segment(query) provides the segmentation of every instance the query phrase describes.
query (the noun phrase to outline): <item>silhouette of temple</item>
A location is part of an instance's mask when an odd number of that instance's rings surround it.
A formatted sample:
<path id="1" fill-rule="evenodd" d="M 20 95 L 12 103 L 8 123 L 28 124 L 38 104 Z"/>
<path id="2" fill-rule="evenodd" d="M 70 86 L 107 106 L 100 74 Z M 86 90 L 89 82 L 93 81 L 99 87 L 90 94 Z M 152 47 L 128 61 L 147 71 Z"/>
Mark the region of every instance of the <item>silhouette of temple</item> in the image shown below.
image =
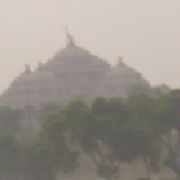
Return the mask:
<path id="1" fill-rule="evenodd" d="M 140 92 L 149 89 L 150 87 L 149 83 L 145 80 L 141 74 L 125 64 L 121 56 L 116 66 L 112 67 L 108 62 L 92 54 L 86 50 L 76 45 L 73 37 L 71 36 L 67 30 L 67 43 L 66 47 L 55 54 L 55 56 L 46 63 L 39 63 L 39 67 L 35 71 L 31 71 L 30 66 L 26 64 L 25 71 L 21 74 L 13 81 L 8 89 L 4 92 L 0 98 L 0 104 L 4 106 L 9 106 L 12 108 L 23 108 L 27 106 L 40 107 L 40 106 L 52 103 L 62 104 L 67 102 L 76 97 L 80 97 L 85 100 L 89 101 L 99 96 L 108 97 L 125 97 L 134 92 Z"/>

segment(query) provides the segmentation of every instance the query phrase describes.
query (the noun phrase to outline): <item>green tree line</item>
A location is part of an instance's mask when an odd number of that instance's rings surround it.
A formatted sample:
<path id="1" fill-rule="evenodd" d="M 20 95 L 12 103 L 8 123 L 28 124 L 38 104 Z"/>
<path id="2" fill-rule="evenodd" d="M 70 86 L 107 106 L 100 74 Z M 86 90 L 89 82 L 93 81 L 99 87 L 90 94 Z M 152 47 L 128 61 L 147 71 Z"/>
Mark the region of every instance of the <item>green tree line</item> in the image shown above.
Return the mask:
<path id="1" fill-rule="evenodd" d="M 6 177 L 9 180 L 13 179 L 34 180 L 56 180 L 59 173 L 71 173 L 80 167 L 78 161 L 82 152 L 86 153 L 93 162 L 97 172 L 98 176 L 107 180 L 117 180 L 121 179 L 121 164 L 124 163 L 132 164 L 140 160 L 145 167 L 147 176 L 145 178 L 152 179 L 152 172 L 159 173 L 162 167 L 166 166 L 172 169 L 176 173 L 178 178 L 180 178 L 180 140 L 179 136 L 180 126 L 180 90 L 173 90 L 168 94 L 155 97 L 143 94 L 131 96 L 125 99 L 117 98 L 97 98 L 91 103 L 87 103 L 79 99 L 74 100 L 68 104 L 60 107 L 56 107 L 46 115 L 42 123 L 42 127 L 37 137 L 32 140 L 25 143 L 18 138 L 18 128 L 20 114 L 19 111 L 16 112 L 10 109 L 1 108 L 0 113 L 0 127 L 1 131 L 0 142 L 0 178 Z M 165 149 L 167 153 L 165 157 L 163 155 Z"/>

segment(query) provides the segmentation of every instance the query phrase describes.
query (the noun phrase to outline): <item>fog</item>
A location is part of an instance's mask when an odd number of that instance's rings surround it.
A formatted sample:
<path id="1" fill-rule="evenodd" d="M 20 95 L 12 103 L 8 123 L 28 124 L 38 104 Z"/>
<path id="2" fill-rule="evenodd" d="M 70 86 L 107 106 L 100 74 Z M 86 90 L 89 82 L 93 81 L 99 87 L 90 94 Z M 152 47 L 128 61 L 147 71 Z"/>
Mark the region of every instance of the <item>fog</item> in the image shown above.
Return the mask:
<path id="1" fill-rule="evenodd" d="M 180 122 L 180 80 L 179 76 L 180 58 L 180 19 L 180 0 L 67 0 L 0 0 L 0 94 L 9 87 L 14 78 L 24 71 L 25 64 L 29 63 L 33 71 L 39 66 L 38 73 L 33 76 L 28 65 L 22 79 L 17 80 L 9 91 L 6 91 L 0 101 L 0 180 L 52 180 L 67 179 L 71 180 L 92 179 L 117 180 L 121 179 L 126 180 L 180 179 Z M 74 38 L 77 45 L 106 60 L 113 65 L 119 60 L 118 68 L 112 68 L 95 56 L 90 55 L 74 44 Z M 65 46 L 68 48 L 57 56 L 47 66 L 40 66 L 44 63 Z M 152 88 L 144 77 L 153 85 L 166 84 L 175 89 L 165 89 Z M 124 63 L 118 56 L 123 56 Z M 58 62 L 61 56 L 62 63 Z M 134 72 L 129 66 L 135 68 Z M 141 72 L 143 76 L 136 72 Z"/>
<path id="2" fill-rule="evenodd" d="M 180 87 L 179 72 L 180 60 L 180 54 L 179 50 L 180 44 L 180 13 L 179 9 L 180 3 L 178 0 L 113 0 L 75 0 L 21 0 L 0 0 L 0 88 L 0 92 L 6 89 L 15 76 L 24 70 L 24 64 L 29 63 L 34 69 L 39 61 L 46 62 L 56 52 L 65 46 L 65 39 L 64 26 L 67 26 L 69 30 L 75 37 L 77 44 L 89 50 L 93 53 L 108 60 L 109 62 L 114 63 L 119 55 L 123 56 L 127 64 L 135 68 L 139 71 L 143 73 L 146 78 L 153 84 L 165 83 L 174 88 Z"/>

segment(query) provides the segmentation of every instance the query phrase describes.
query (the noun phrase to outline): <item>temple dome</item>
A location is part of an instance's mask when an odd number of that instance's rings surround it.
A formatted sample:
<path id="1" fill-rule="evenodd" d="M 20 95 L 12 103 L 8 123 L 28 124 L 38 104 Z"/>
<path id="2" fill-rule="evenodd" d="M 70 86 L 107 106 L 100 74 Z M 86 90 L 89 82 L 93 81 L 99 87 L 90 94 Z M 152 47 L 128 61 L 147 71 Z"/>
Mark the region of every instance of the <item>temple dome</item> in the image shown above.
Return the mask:
<path id="1" fill-rule="evenodd" d="M 150 86 L 147 80 L 145 80 L 141 74 L 135 70 L 124 63 L 125 62 L 120 61 L 116 66 L 111 68 L 111 69 L 104 77 L 103 81 L 101 82 L 97 91 L 95 94 L 95 96 L 115 97 L 125 97 L 133 93 L 140 93 L 150 89 Z"/>
<path id="2" fill-rule="evenodd" d="M 82 48 L 77 46 L 72 46 L 74 47 L 67 47 L 60 51 L 47 63 L 45 69 L 46 67 L 49 71 L 53 71 L 55 73 L 62 73 L 74 71 L 74 72 L 78 71 L 85 71 L 83 72 L 91 71 L 106 72 L 110 66 L 107 62 L 100 58 L 94 55 L 93 55 L 88 51 Z"/>
<path id="3" fill-rule="evenodd" d="M 66 84 L 66 90 L 69 95 L 69 99 L 70 99 L 74 97 L 85 97 L 83 98 L 88 99 L 93 95 L 91 95 L 93 90 L 94 91 L 97 87 L 99 83 L 107 72 L 108 72 L 111 67 L 106 61 L 94 55 L 93 55 L 88 51 L 82 48 L 75 45 L 73 46 L 68 46 L 62 50 L 57 53 L 43 68 L 47 71 L 51 72 L 56 75 L 56 77 Z"/>
<path id="4" fill-rule="evenodd" d="M 119 62 L 117 66 L 113 67 L 106 61 L 92 54 L 88 51 L 83 48 L 76 45 L 74 39 L 69 34 L 68 38 L 68 42 L 65 48 L 56 53 L 48 62 L 43 64 L 40 62 L 39 67 L 36 71 L 32 72 L 29 66 L 26 66 L 26 71 L 13 81 L 10 87 L 1 97 L 1 104 L 15 108 L 23 108 L 28 105 L 37 107 L 51 103 L 55 102 L 59 104 L 66 103 L 76 97 L 80 97 L 86 100 L 93 100 L 96 96 L 113 97 L 126 97 L 129 93 L 146 89 L 150 88 L 149 83 L 143 78 L 141 74 L 136 71 L 132 68 L 123 63 L 122 58 Z"/>

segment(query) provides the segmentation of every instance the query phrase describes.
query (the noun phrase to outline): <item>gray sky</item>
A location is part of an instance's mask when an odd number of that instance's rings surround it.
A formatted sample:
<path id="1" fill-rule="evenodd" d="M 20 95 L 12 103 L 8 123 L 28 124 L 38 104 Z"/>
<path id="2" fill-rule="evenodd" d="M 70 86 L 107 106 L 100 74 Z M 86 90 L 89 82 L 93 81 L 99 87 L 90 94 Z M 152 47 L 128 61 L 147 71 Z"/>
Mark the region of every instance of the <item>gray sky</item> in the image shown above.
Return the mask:
<path id="1" fill-rule="evenodd" d="M 110 62 L 114 62 L 120 54 L 124 57 L 126 63 L 143 73 L 146 78 L 153 84 L 166 83 L 172 87 L 180 88 L 180 72 L 179 74 L 180 64 L 180 0 L 0 0 L 0 92 L 7 88 L 13 78 L 23 71 L 25 63 L 29 63 L 35 69 L 39 61 L 45 62 L 56 52 L 65 46 L 65 39 L 64 26 L 68 26 L 69 30 L 74 36 L 78 44 L 88 49 L 98 56 L 106 58 Z"/>

